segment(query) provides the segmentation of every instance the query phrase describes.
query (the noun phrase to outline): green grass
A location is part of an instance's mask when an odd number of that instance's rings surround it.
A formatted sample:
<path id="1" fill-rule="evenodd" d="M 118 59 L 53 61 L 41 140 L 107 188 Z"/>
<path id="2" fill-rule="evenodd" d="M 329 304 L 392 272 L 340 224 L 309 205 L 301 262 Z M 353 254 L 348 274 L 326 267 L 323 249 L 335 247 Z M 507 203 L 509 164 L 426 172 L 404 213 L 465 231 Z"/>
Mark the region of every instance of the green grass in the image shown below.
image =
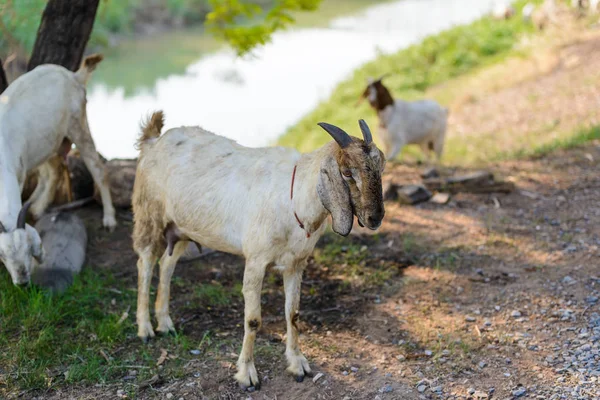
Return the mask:
<path id="1" fill-rule="evenodd" d="M 573 133 L 564 135 L 547 143 L 541 144 L 528 149 L 521 149 L 515 152 L 503 155 L 504 158 L 535 158 L 544 156 L 553 152 L 559 149 L 571 149 L 585 144 L 591 141 L 600 139 L 600 125 L 590 127 L 582 128 Z"/>
<path id="2" fill-rule="evenodd" d="M 329 99 L 321 103 L 314 110 L 286 132 L 279 140 L 279 144 L 298 148 L 302 151 L 311 151 L 327 142 L 330 138 L 315 128 L 317 122 L 324 121 L 346 127 L 354 134 L 357 130 L 356 121 L 363 116 L 372 127 L 377 126 L 376 116 L 365 101 L 359 107 L 354 107 L 366 85 L 367 79 L 389 73 L 394 74 L 386 79 L 386 85 L 395 96 L 407 99 L 416 99 L 422 97 L 428 88 L 504 59 L 514 51 L 515 46 L 525 34 L 533 31 L 532 26 L 524 22 L 520 15 L 505 21 L 484 17 L 468 25 L 455 27 L 439 34 L 428 37 L 422 42 L 390 55 L 381 55 L 374 60 L 357 69 L 350 78 L 339 84 Z M 519 11 L 526 1 L 520 0 L 514 4 Z"/>
<path id="3" fill-rule="evenodd" d="M 198 349 L 211 360 L 220 360 L 223 354 L 230 354 L 240 348 L 241 338 L 228 335 L 222 338 L 217 329 L 194 335 L 185 335 L 178 332 L 175 336 L 157 337 L 146 346 L 136 336 L 135 316 L 137 291 L 134 283 L 128 285 L 105 270 L 91 267 L 85 268 L 68 290 L 60 295 L 51 295 L 34 287 L 23 288 L 14 286 L 6 269 L 0 265 L 0 398 L 10 397 L 19 392 L 40 393 L 54 388 L 76 384 L 92 385 L 123 382 L 123 378 L 135 374 L 135 378 L 126 380 L 124 390 L 131 392 L 135 398 L 140 383 L 157 374 L 166 380 L 180 378 L 190 371 L 184 368 L 191 356 L 189 350 Z M 209 309 L 229 306 L 235 301 L 242 301 L 241 282 L 226 287 L 213 282 L 195 286 L 188 301 L 195 306 L 200 305 Z M 156 366 L 162 347 L 172 356 L 160 367 Z M 151 288 L 151 301 L 156 297 Z M 179 279 L 174 279 L 173 284 L 177 285 Z M 128 316 L 120 321 L 126 311 Z"/>
<path id="4" fill-rule="evenodd" d="M 135 336 L 132 316 L 119 323 L 122 313 L 133 306 L 135 293 L 120 286 L 109 276 L 103 276 L 89 269 L 76 279 L 74 284 L 63 296 L 52 296 L 34 288 L 20 288 L 13 285 L 3 267 L 0 277 L 0 367 L 0 396 L 6 387 L 17 387 L 24 390 L 50 388 L 62 382 L 71 383 L 77 382 L 102 383 L 123 372 L 124 364 L 108 362 L 101 353 L 110 354 L 128 336 Z M 119 290 L 121 294 L 113 293 L 113 289 Z M 110 304 L 115 297 L 116 305 Z"/>

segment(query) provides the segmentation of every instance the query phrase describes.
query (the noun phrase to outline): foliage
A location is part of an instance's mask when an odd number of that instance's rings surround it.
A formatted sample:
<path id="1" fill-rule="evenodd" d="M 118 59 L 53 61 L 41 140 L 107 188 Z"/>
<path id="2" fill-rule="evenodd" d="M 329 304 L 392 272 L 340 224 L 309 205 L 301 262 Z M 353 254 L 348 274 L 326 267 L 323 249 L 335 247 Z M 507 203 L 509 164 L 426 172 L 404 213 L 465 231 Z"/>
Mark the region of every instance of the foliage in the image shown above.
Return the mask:
<path id="1" fill-rule="evenodd" d="M 240 55 L 249 52 L 253 47 L 267 43 L 274 32 L 287 27 L 295 21 L 290 12 L 295 11 L 315 11 L 322 0 L 276 0 L 273 6 L 266 13 L 259 5 L 233 0 L 209 0 L 213 9 L 207 16 L 206 21 L 210 29 L 216 36 L 225 39 Z"/>
<path id="2" fill-rule="evenodd" d="M 182 20 L 186 24 L 200 24 L 206 18 L 212 33 L 228 42 L 240 54 L 244 54 L 254 47 L 268 42 L 273 32 L 288 27 L 294 20 L 290 13 L 294 11 L 311 11 L 317 8 L 321 0 L 255 0 L 251 1 L 237 0 L 158 0 L 154 6 L 165 9 L 170 21 Z M 40 19 L 47 0 L 7 0 L 0 5 L 0 50 L 18 49 L 28 55 L 33 46 Z M 107 46 L 110 34 L 126 34 L 132 31 L 137 18 L 144 18 L 141 11 L 147 12 L 148 4 L 141 0 L 101 0 L 98 10 L 90 43 L 94 45 Z"/>
<path id="3" fill-rule="evenodd" d="M 422 97 L 425 90 L 435 85 L 496 61 L 506 56 L 523 35 L 534 28 L 519 15 L 507 20 L 496 20 L 489 16 L 484 17 L 468 25 L 455 27 L 439 34 L 428 37 L 422 42 L 393 54 L 381 55 L 355 71 L 351 78 L 339 84 L 328 100 L 323 102 L 288 131 L 278 142 L 283 145 L 295 147 L 303 151 L 312 150 L 324 144 L 329 138 L 315 128 L 317 122 L 323 121 L 354 129 L 359 116 L 367 116 L 366 120 L 372 126 L 376 126 L 376 117 L 365 101 L 358 107 L 353 107 L 363 90 L 369 77 L 377 77 L 387 73 L 392 75 L 386 79 L 386 84 L 395 96 L 410 99 Z M 526 1 L 518 1 L 515 5 L 519 11 Z"/>

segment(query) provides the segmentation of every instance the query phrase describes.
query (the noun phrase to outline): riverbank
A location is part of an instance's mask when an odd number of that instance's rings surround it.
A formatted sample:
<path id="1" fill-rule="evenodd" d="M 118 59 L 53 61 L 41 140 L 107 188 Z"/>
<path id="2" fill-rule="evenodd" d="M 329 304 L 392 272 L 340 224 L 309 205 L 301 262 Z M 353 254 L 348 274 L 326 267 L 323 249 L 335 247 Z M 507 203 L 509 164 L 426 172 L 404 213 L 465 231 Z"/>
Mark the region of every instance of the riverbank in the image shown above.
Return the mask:
<path id="1" fill-rule="evenodd" d="M 375 126 L 378 118 L 365 102 L 358 107 L 353 107 L 366 85 L 367 77 L 377 77 L 387 73 L 393 74 L 384 81 L 395 97 L 410 100 L 422 98 L 433 98 L 451 110 L 445 151 L 443 161 L 450 164 L 472 164 L 537 153 L 546 149 L 594 137 L 594 126 L 598 124 L 597 103 L 593 94 L 595 86 L 582 83 L 594 81 L 596 77 L 591 60 L 586 62 L 584 54 L 596 45 L 594 18 L 582 18 L 565 6 L 559 9 L 557 23 L 540 32 L 522 18 L 520 11 L 526 2 L 519 1 L 514 4 L 518 12 L 516 16 L 506 21 L 485 17 L 467 26 L 458 27 L 426 39 L 421 43 L 391 55 L 384 55 L 356 70 L 350 78 L 338 85 L 333 94 L 291 128 L 278 140 L 279 144 L 296 147 L 303 151 L 313 150 L 327 140 L 313 128 L 317 121 L 323 120 L 351 127 L 359 115 Z M 401 156 L 406 160 L 422 159 L 421 152 L 408 146 Z M 577 106 L 573 110 L 573 100 Z"/>

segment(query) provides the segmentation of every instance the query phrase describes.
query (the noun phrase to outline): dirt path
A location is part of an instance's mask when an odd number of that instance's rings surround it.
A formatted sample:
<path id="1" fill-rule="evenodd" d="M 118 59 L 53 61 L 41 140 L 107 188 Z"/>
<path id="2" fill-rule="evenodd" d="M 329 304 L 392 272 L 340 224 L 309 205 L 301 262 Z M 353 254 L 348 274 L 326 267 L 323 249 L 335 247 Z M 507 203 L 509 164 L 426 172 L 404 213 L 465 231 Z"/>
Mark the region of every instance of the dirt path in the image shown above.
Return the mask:
<path id="1" fill-rule="evenodd" d="M 305 275 L 301 311 L 302 347 L 320 379 L 297 383 L 285 374 L 283 298 L 281 279 L 273 273 L 267 281 L 263 296 L 264 326 L 258 340 L 257 367 L 264 384 L 261 392 L 242 393 L 233 382 L 234 365 L 242 334 L 243 303 L 239 294 L 243 262 L 239 258 L 217 253 L 196 262 L 180 265 L 175 273 L 171 310 L 181 338 L 161 338 L 143 349 L 134 336 L 128 338 L 116 358 L 146 351 L 146 365 L 153 366 L 163 347 L 182 362 L 177 365 L 170 359 L 144 376 L 125 371 L 119 381 L 87 387 L 66 387 L 38 398 L 70 398 L 138 398 L 307 399 L 436 399 L 499 398 L 591 399 L 600 397 L 600 291 L 600 205 L 599 142 L 583 148 L 560 152 L 539 160 L 506 162 L 491 166 L 495 173 L 514 182 L 520 190 L 509 195 L 456 195 L 448 205 L 425 204 L 415 207 L 387 203 L 385 223 L 376 235 L 360 230 L 346 240 L 327 234 L 319 245 Z M 108 268 L 135 288 L 135 259 L 130 249 L 128 225 L 124 223 L 116 235 L 92 234 L 89 256 L 94 268 Z M 400 183 L 419 180 L 419 168 L 398 165 L 390 167 L 385 179 Z M 98 217 L 96 210 L 82 212 L 92 224 Z M 207 287 L 220 287 L 219 293 L 209 291 Z"/>

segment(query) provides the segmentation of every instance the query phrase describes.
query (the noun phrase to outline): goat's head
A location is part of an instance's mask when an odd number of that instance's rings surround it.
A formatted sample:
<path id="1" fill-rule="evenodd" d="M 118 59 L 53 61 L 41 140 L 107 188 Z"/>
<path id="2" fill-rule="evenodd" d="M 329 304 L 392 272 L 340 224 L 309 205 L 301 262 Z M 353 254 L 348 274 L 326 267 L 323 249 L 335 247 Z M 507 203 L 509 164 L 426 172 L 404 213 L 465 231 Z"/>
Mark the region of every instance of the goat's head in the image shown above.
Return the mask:
<path id="1" fill-rule="evenodd" d="M 333 221 L 333 230 L 337 233 L 344 236 L 348 235 L 352 228 L 354 217 L 356 215 L 359 225 L 374 230 L 380 226 L 385 212 L 384 208 L 381 177 L 385 164 L 385 156 L 377 147 L 373 141 L 371 131 L 364 121 L 360 119 L 359 123 L 364 140 L 352 137 L 340 128 L 326 123 L 318 123 L 335 139 L 334 149 L 331 155 L 325 158 L 322 163 L 317 188 L 318 194 L 325 208 L 331 213 Z"/>
<path id="2" fill-rule="evenodd" d="M 394 100 L 389 91 L 383 84 L 382 81 L 388 74 L 382 76 L 376 80 L 370 80 L 369 83 L 363 92 L 359 100 L 359 103 L 366 98 L 369 102 L 372 108 L 378 111 L 384 110 L 388 106 L 394 104 Z"/>
<path id="3" fill-rule="evenodd" d="M 25 224 L 25 219 L 30 203 L 25 203 L 18 216 L 16 229 L 8 231 L 0 221 L 0 259 L 4 264 L 9 272 L 15 285 L 24 285 L 29 283 L 33 260 L 34 259 L 41 263 L 43 255 L 43 249 L 41 239 L 37 231 L 32 227 Z"/>

